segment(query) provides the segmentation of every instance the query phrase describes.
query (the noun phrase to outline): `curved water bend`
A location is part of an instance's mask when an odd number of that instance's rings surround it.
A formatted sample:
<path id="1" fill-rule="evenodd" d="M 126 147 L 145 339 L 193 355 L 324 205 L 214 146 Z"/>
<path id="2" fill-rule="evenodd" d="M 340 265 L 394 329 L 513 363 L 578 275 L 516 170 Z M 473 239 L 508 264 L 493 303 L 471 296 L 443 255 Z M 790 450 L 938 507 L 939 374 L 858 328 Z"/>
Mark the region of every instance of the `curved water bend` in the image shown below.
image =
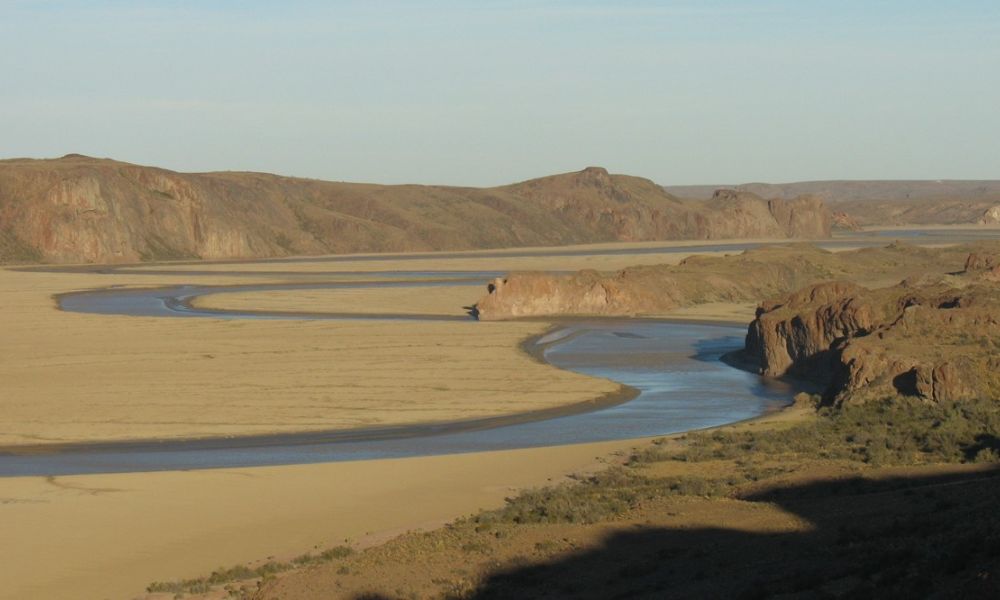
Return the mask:
<path id="1" fill-rule="evenodd" d="M 719 360 L 724 353 L 742 346 L 745 327 L 645 320 L 597 320 L 568 323 L 537 342 L 545 360 L 557 367 L 616 380 L 639 390 L 639 395 L 629 402 L 589 412 L 499 426 L 489 420 L 391 428 L 201 440 L 82 445 L 49 454 L 0 454 L 0 476 L 25 475 L 52 475 L 274 465 L 405 457 L 544 446 L 648 437 L 714 426 L 750 418 L 787 404 L 794 389 L 727 366 Z M 190 307 L 185 300 L 217 288 L 196 286 L 154 290 L 124 290 L 87 293 L 88 302 L 105 297 L 102 312 L 124 314 L 137 302 L 149 310 L 172 312 L 174 316 L 215 316 Z M 73 303 L 62 298 L 63 309 L 72 310 Z M 136 299 L 135 293 L 145 294 L 144 304 Z M 228 313 L 228 317 L 241 319 L 240 313 Z"/>

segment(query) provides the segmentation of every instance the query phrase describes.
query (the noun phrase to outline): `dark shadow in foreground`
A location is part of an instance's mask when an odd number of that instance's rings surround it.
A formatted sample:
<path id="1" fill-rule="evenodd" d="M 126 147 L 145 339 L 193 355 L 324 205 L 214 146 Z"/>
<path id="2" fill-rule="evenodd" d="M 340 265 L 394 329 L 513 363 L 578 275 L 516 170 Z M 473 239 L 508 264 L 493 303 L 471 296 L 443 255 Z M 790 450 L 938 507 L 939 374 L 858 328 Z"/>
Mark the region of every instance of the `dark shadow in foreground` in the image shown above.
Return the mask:
<path id="1" fill-rule="evenodd" d="M 686 529 L 640 526 L 611 535 L 598 547 L 547 562 L 512 565 L 488 575 L 468 597 L 473 599 L 556 598 L 608 599 L 613 598 L 1000 598 L 1000 469 L 994 468 L 924 477 L 902 477 L 875 481 L 858 478 L 821 481 L 788 487 L 775 487 L 741 498 L 749 501 L 772 504 L 813 524 L 809 532 L 760 533 L 718 528 Z"/>

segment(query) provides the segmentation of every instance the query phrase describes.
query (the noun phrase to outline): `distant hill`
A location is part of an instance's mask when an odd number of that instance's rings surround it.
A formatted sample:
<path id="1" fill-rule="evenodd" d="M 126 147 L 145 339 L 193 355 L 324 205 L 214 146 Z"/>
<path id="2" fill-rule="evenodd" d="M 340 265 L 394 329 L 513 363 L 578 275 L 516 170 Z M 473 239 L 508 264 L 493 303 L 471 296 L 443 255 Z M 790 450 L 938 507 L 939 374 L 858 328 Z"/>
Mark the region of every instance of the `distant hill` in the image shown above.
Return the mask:
<path id="1" fill-rule="evenodd" d="M 682 198 L 703 199 L 711 197 L 715 190 L 722 188 L 746 191 L 766 198 L 787 198 L 805 195 L 814 195 L 830 205 L 833 210 L 846 213 L 862 225 L 949 224 L 966 224 L 979 222 L 989 209 L 1000 204 L 1000 180 L 853 181 L 820 181 L 779 184 L 751 183 L 733 185 L 665 186 L 665 191 Z"/>
<path id="2" fill-rule="evenodd" d="M 766 201 L 751 193 L 726 193 L 704 200 L 680 200 L 645 178 L 610 174 L 599 166 L 495 188 L 341 183 L 246 172 L 185 173 L 78 155 L 54 159 L 17 159 L 0 161 L 0 262 L 131 262 L 149 260 L 247 258 L 336 253 L 445 250 L 628 241 L 746 237 L 787 237 L 816 238 L 829 236 L 831 215 L 821 201 L 811 198 Z"/>

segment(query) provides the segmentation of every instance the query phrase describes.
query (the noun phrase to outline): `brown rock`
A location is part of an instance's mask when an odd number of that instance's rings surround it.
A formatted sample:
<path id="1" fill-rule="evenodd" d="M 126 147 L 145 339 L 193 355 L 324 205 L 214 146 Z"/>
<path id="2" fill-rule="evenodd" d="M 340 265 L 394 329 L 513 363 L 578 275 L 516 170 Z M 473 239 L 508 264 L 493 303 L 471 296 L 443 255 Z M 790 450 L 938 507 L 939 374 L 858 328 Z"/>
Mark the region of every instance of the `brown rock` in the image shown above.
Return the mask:
<path id="1" fill-rule="evenodd" d="M 830 350 L 835 341 L 869 329 L 874 325 L 873 308 L 865 302 L 855 298 L 864 288 L 848 282 L 832 282 L 815 285 L 780 298 L 762 303 L 757 312 L 757 317 L 750 325 L 746 341 L 746 351 L 758 360 L 762 374 L 774 377 L 789 375 L 815 376 L 817 371 L 824 372 L 830 369 Z"/>
<path id="2" fill-rule="evenodd" d="M 997 369 L 996 340 L 1000 339 L 1000 285 L 975 277 L 955 288 L 938 281 L 922 285 L 912 282 L 878 290 L 868 290 L 847 284 L 821 284 L 762 304 L 747 336 L 746 351 L 761 364 L 762 373 L 772 376 L 793 375 L 827 383 L 825 398 L 833 403 L 858 402 L 894 395 L 911 396 L 934 402 L 952 402 L 995 393 L 1000 383 L 1000 373 Z"/>

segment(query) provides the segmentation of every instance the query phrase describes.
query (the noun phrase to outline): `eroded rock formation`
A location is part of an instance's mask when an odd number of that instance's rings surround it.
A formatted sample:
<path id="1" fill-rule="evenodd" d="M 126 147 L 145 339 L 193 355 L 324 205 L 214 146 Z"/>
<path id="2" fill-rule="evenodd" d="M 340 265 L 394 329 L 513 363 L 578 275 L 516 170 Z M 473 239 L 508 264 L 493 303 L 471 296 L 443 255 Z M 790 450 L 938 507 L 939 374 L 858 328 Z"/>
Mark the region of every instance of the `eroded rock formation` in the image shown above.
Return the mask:
<path id="1" fill-rule="evenodd" d="M 746 353 L 759 362 L 762 373 L 769 376 L 796 376 L 827 383 L 826 400 L 832 403 L 859 402 L 897 395 L 913 396 L 930 401 L 955 401 L 1000 393 L 1000 268 L 1000 255 L 970 254 L 966 273 L 956 276 L 927 276 L 908 279 L 893 287 L 871 290 L 846 282 L 822 283 L 761 303 L 746 340 Z"/>

